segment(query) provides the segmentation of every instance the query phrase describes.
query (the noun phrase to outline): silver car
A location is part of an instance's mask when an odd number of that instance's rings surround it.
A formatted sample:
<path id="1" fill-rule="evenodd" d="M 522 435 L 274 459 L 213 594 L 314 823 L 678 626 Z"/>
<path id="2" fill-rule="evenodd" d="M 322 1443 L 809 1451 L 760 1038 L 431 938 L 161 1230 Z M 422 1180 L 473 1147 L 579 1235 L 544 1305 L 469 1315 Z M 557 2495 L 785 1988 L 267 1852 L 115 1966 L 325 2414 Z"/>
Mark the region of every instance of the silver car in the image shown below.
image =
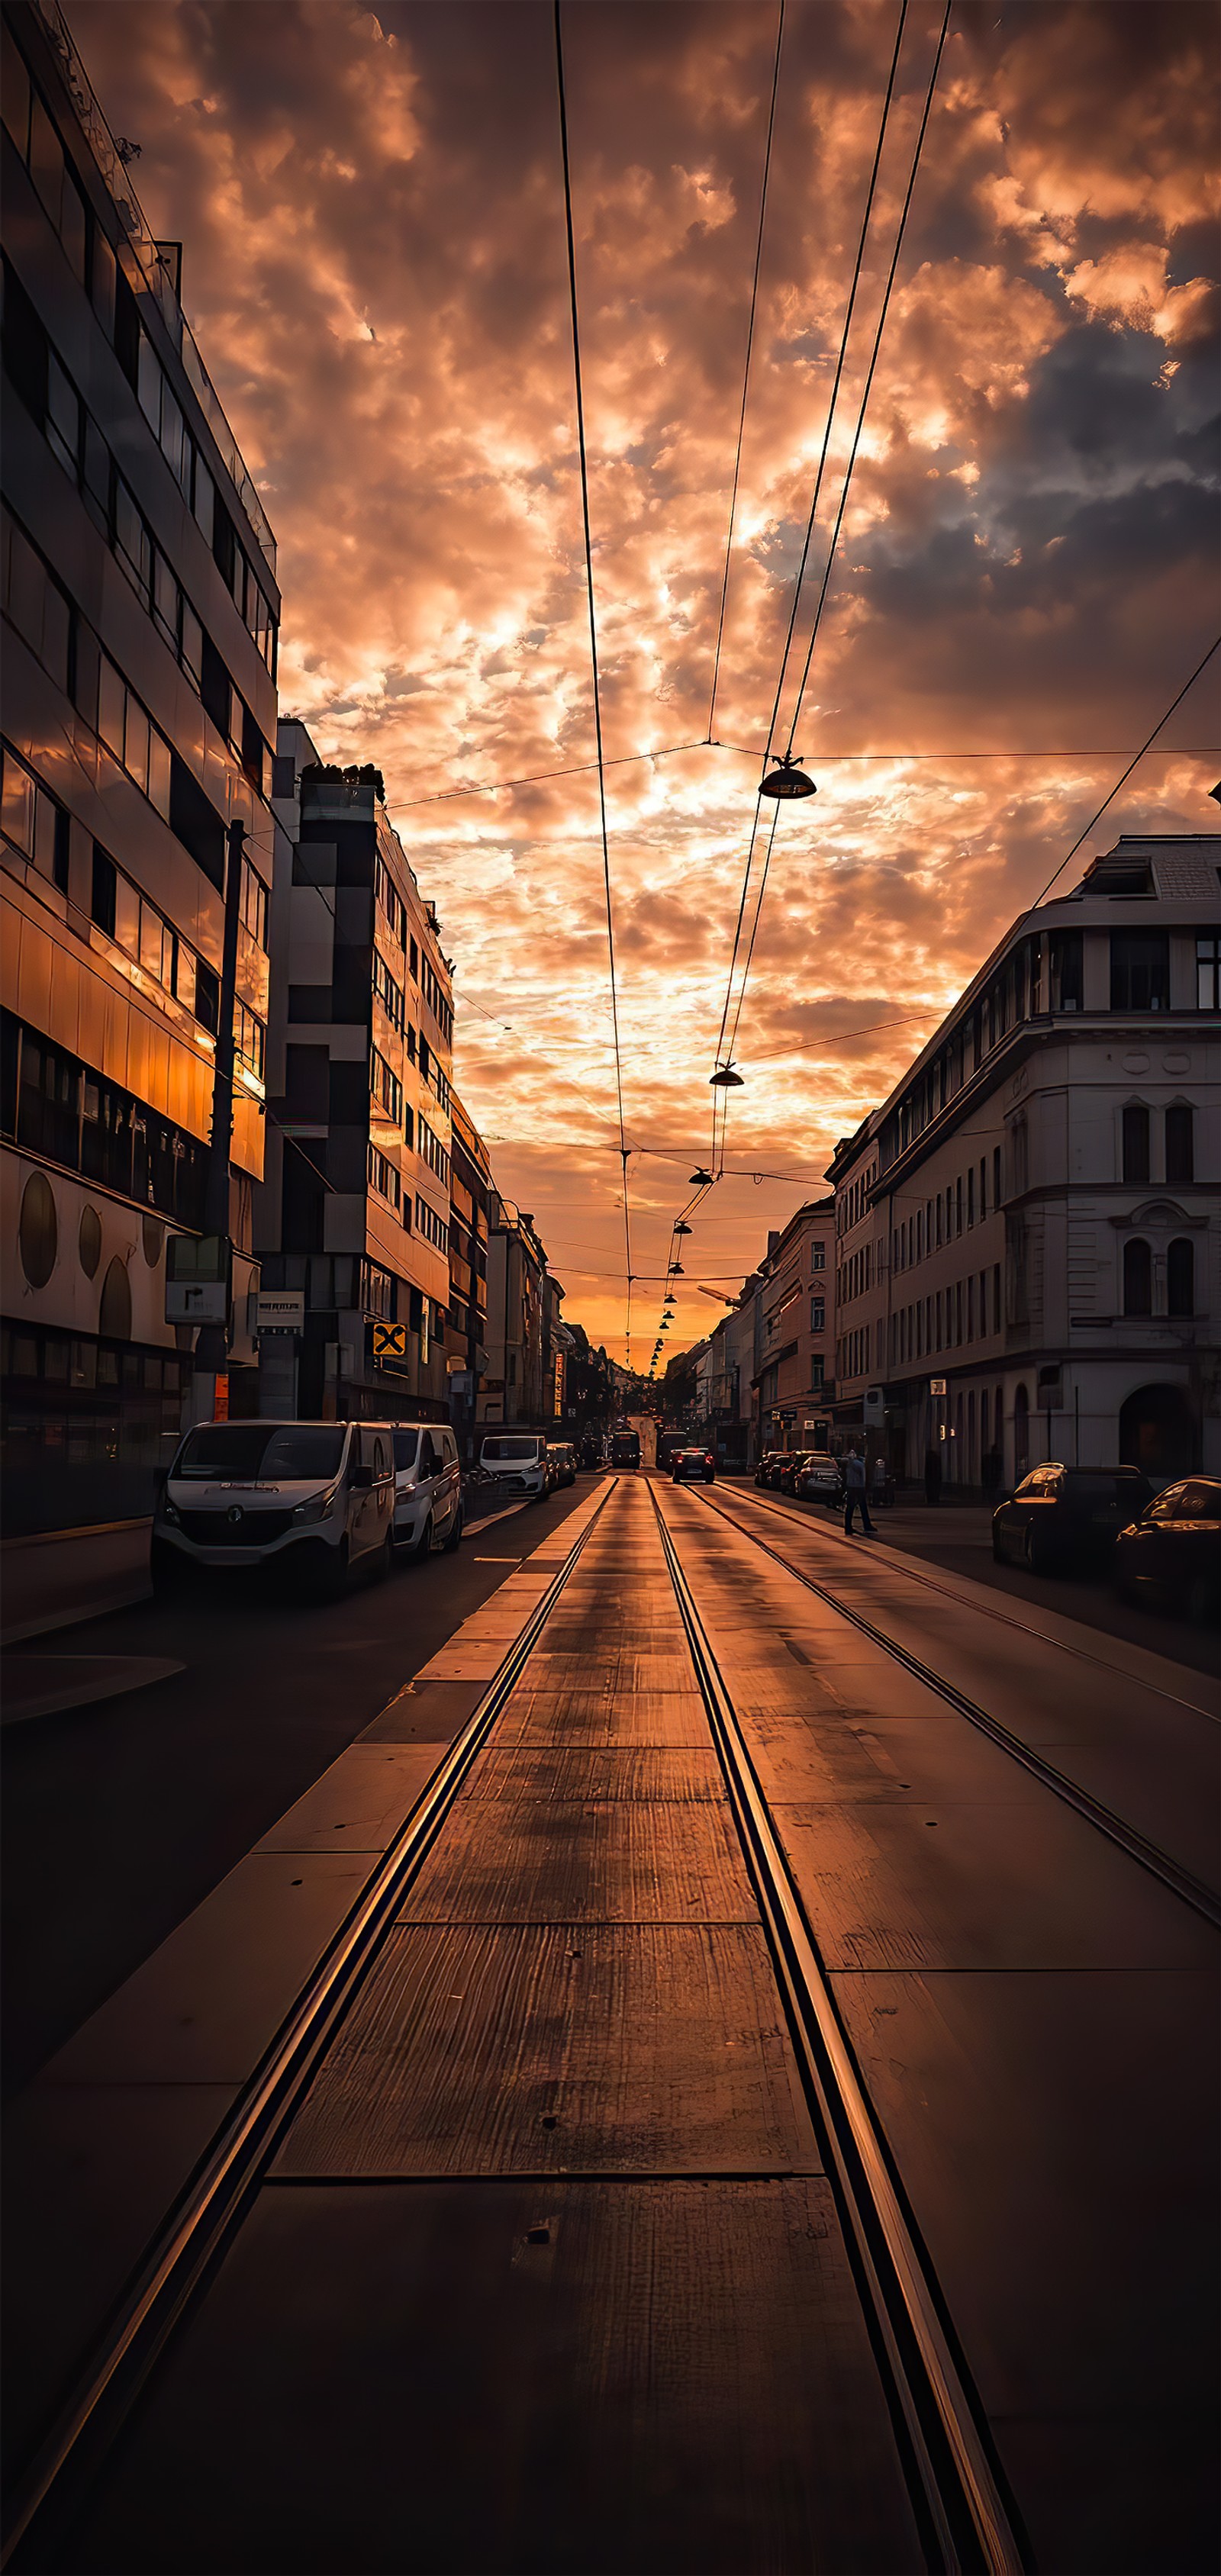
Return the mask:
<path id="1" fill-rule="evenodd" d="M 195 1566 L 225 1571 L 277 1565 L 307 1578 L 311 1592 L 322 1598 L 339 1597 L 358 1565 L 379 1576 L 391 1571 L 394 1492 L 391 1425 L 255 1420 L 199 1424 L 185 1434 L 156 1496 L 150 1554 L 153 1588 L 167 1587 Z"/>

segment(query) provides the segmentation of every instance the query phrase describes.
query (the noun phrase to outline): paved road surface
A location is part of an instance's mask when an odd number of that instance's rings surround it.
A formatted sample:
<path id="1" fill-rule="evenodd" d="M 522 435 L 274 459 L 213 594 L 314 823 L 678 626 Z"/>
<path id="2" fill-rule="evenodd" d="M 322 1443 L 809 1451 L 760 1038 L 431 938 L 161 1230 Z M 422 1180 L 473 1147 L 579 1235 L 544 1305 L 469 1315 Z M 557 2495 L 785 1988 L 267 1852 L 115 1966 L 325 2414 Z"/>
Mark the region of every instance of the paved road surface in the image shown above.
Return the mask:
<path id="1" fill-rule="evenodd" d="M 752 1495 L 626 1478 L 582 1494 L 575 1529 L 606 1498 L 557 1598 L 543 1592 L 565 1553 L 563 1529 L 430 1658 L 359 1760 L 461 1729 L 535 1605 L 543 1624 L 414 1855 L 358 1982 L 274 2135 L 184 2318 L 101 2460 L 65 2485 L 61 2521 L 26 2564 L 88 2570 L 547 2571 L 547 2576 L 906 2571 L 937 2564 L 936 2516 L 992 2515 L 984 2564 L 1098 2576 L 1210 2576 L 1217 2563 L 1217 1932 L 1197 1880 L 1216 1888 L 1218 1729 L 1206 1684 L 1085 1628 L 769 1509 Z M 127 2080 L 194 2093 L 233 2070 L 213 2059 L 231 2007 L 183 2027 L 164 1976 L 144 1976 L 50 2070 L 59 2122 Z M 741 1803 L 743 1778 L 778 1852 L 779 1885 L 812 1934 L 831 2053 L 810 2078 L 804 2002 Z M 853 2092 L 879 2154 L 866 2217 L 841 2146 Z M 263 1848 L 316 1859 L 328 1827 L 309 1798 Z M 929 2428 L 924 2329 L 945 2358 L 944 2458 Z M 886 2282 L 897 2242 L 916 2287 L 901 2313 Z"/>

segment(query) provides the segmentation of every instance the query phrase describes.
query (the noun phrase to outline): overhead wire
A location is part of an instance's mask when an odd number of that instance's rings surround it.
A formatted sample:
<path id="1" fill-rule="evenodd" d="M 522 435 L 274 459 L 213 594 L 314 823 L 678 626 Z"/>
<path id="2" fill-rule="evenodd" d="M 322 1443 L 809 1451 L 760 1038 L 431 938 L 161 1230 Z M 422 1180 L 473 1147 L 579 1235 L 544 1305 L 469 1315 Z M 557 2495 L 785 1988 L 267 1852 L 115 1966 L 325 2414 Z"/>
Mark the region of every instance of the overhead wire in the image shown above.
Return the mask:
<path id="1" fill-rule="evenodd" d="M 625 1128 L 605 776 L 586 439 L 570 157 L 562 32 L 562 0 L 554 0 L 554 29 L 575 392 L 590 643 L 609 974 L 623 1194 L 626 1284 L 625 1338 L 627 1362 L 630 1366 L 632 1263 L 628 1176 L 628 1151 Z"/>
<path id="2" fill-rule="evenodd" d="M 874 333 L 873 346 L 822 579 L 785 749 L 791 755 L 847 504 L 914 194 L 954 0 L 946 1 L 886 283 Z"/>
<path id="3" fill-rule="evenodd" d="M 900 0 L 896 35 L 863 214 L 806 531 L 796 577 L 773 708 L 768 727 L 769 748 L 776 723 L 792 643 L 842 378 L 896 81 L 909 0 Z M 724 1042 L 732 998 L 733 984 L 754 861 L 762 799 L 761 787 L 756 794 L 724 1003 L 715 1052 L 718 1067 L 725 1061 Z M 769 840 L 768 860 L 775 831 L 774 820 Z"/>
<path id="4" fill-rule="evenodd" d="M 708 738 L 711 743 L 726 614 L 728 586 L 744 438 L 752 350 L 755 327 L 773 140 L 784 25 L 785 0 L 779 0 L 775 53 L 761 185 L 758 224 L 743 373 L 742 395 L 736 446 L 708 720 Z"/>
<path id="5" fill-rule="evenodd" d="M 1176 711 L 1221 645 L 1221 637 L 1217 637 L 1211 644 L 1139 750 L 1130 760 L 1119 778 L 1036 898 L 1036 905 L 1043 902 L 1051 887 L 1068 866 L 1140 761 L 1150 749 L 1158 734 Z"/>
<path id="6" fill-rule="evenodd" d="M 785 757 L 791 759 L 803 700 L 835 560 L 917 180 L 954 1 L 946 1 L 882 299 L 875 325 L 872 349 L 823 573 L 785 748 Z M 765 896 L 780 809 L 777 805 L 757 893 L 746 961 L 740 981 L 729 1053 L 736 1041 Z M 768 735 L 769 749 L 778 714 L 800 595 L 800 576 Z M 817 485 L 801 568 L 804 572 L 818 499 Z M 903 29 L 901 16 L 888 96 L 890 101 Z M 829 413 L 819 472 L 819 484 L 830 438 L 831 422 Z M 880 139 L 873 172 L 875 180 L 882 148 Z M 847 348 L 847 321 L 841 356 Z"/>

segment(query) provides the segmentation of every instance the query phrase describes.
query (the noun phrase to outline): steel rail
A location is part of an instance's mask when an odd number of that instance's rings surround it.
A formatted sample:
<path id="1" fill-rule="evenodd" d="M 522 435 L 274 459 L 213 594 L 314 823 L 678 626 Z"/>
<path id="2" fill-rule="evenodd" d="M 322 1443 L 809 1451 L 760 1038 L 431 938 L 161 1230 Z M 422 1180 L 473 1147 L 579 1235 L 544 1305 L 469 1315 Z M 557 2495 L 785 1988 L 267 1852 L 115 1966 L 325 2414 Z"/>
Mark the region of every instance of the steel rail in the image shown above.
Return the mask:
<path id="1" fill-rule="evenodd" d="M 743 1733 L 651 1481 L 650 1494 L 679 1611 L 759 1907 L 801 2072 L 850 2251 L 888 2377 L 896 2426 L 920 2487 L 912 2502 L 934 2543 L 934 2563 L 951 2576 L 982 2569 L 986 2576 L 1018 2576 L 1026 2564 L 981 2419 L 943 2318 L 941 2303 L 890 2169 L 882 2136 L 861 2081 Z"/>
<path id="2" fill-rule="evenodd" d="M 947 1584 L 916 1568 L 898 1552 L 885 1560 L 887 1570 L 960 1606 L 968 1606 L 977 1616 L 986 1617 L 1089 1664 L 1099 1670 L 1114 1674 L 1119 1668 L 1100 1655 L 1057 1638 L 985 1600 L 964 1605 L 962 1595 Z M 756 1490 L 746 1493 L 735 1487 L 735 1497 L 791 1526 L 821 1527 L 813 1512 L 803 1512 L 795 1502 L 791 1513 L 784 1504 L 767 1500 Z M 1165 1690 L 1159 1683 L 1146 1681 L 1141 1685 L 1171 1705 L 1190 1711 L 1214 1725 L 1221 1722 L 1215 1713 L 1196 1702 Z M 845 1535 L 846 1543 L 858 1554 L 862 1552 L 863 1542 Z"/>
<path id="3" fill-rule="evenodd" d="M 1221 1897 L 1145 1836 L 1057 1768 L 942 1675 L 781 1554 L 744 1521 L 703 1495 L 698 1498 L 718 1517 L 773 1560 L 781 1569 L 882 1649 L 1074 1811 L 1215 1928 L 1221 1928 Z"/>
<path id="4" fill-rule="evenodd" d="M 596 1509 L 501 1662 L 471 1717 L 454 1739 L 244 2087 L 199 2171 L 168 2218 L 64 2408 L 15 2491 L 0 2567 L 27 2565 L 25 2544 L 70 2509 L 81 2484 L 99 2464 L 206 2271 L 237 2224 L 338 2025 L 347 2013 L 404 1893 L 426 1858 L 617 1485 L 612 1477 Z"/>

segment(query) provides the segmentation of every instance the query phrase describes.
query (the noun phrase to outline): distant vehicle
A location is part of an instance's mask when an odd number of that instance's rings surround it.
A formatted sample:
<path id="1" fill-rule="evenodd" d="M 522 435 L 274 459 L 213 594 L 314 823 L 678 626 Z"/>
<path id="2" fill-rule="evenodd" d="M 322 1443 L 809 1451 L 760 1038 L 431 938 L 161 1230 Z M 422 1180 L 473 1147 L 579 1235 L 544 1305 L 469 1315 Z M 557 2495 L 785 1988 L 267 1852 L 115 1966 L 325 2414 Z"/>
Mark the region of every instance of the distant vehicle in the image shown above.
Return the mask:
<path id="1" fill-rule="evenodd" d="M 610 1445 L 610 1465 L 617 1468 L 639 1468 L 641 1461 L 641 1446 L 639 1433 L 633 1430 L 616 1432 L 612 1435 Z"/>
<path id="2" fill-rule="evenodd" d="M 713 1482 L 715 1477 L 715 1455 L 698 1444 L 682 1447 L 674 1457 L 671 1471 L 673 1482 L 694 1481 Z"/>
<path id="3" fill-rule="evenodd" d="M 754 1482 L 760 1486 L 770 1484 L 774 1467 L 782 1460 L 784 1453 L 776 1450 L 770 1450 L 761 1453 L 754 1472 Z"/>
<path id="4" fill-rule="evenodd" d="M 795 1493 L 800 1498 L 822 1502 L 834 1507 L 840 1497 L 840 1482 L 837 1462 L 831 1457 L 819 1454 L 807 1456 L 795 1481 Z"/>
<path id="5" fill-rule="evenodd" d="M 548 1460 L 552 1466 L 555 1484 L 569 1487 L 575 1483 L 577 1468 L 575 1449 L 569 1444 L 549 1444 L 547 1452 Z"/>
<path id="6" fill-rule="evenodd" d="M 773 1480 L 776 1489 L 792 1496 L 796 1493 L 797 1479 L 807 1460 L 808 1453 L 801 1451 L 785 1452 L 774 1473 Z"/>
<path id="7" fill-rule="evenodd" d="M 463 1524 L 461 1476 L 455 1437 L 448 1427 L 431 1423 L 394 1425 L 392 1437 L 395 1480 L 393 1531 L 395 1546 L 414 1557 L 426 1558 L 438 1544 L 450 1553 L 459 1547 Z"/>
<path id="8" fill-rule="evenodd" d="M 1216 1621 L 1221 1611 L 1221 1479 L 1197 1476 L 1166 1486 L 1146 1507 L 1139 1519 L 1119 1531 L 1112 1560 L 1115 1580 L 1123 1598 L 1178 1608 L 1199 1621 Z"/>
<path id="9" fill-rule="evenodd" d="M 1136 1468 L 1079 1469 L 1048 1461 L 1026 1477 L 1011 1497 L 996 1507 L 992 1523 L 993 1558 L 999 1563 L 1018 1563 L 1035 1573 L 1056 1571 L 1074 1565 L 1101 1564 L 1109 1559 L 1119 1530 L 1134 1518 L 1151 1498 L 1148 1481 Z"/>
<path id="10" fill-rule="evenodd" d="M 541 1435 L 527 1432 L 486 1434 L 481 1445 L 480 1464 L 496 1478 L 508 1499 L 521 1495 L 530 1500 L 541 1500 L 550 1487 L 551 1481 L 547 1463 L 545 1438 Z"/>
<path id="11" fill-rule="evenodd" d="M 186 1433 L 157 1492 L 150 1548 L 150 1571 L 155 1590 L 171 1587 L 192 1566 L 223 1571 L 274 1565 L 306 1577 L 316 1598 L 339 1598 L 357 1566 L 379 1577 L 392 1570 L 395 1490 L 391 1424 L 257 1420 L 199 1424 Z"/>
<path id="12" fill-rule="evenodd" d="M 688 1444 L 688 1435 L 678 1430 L 663 1430 L 658 1432 L 656 1447 L 656 1462 L 659 1470 L 668 1470 L 672 1467 L 674 1459 Z"/>

